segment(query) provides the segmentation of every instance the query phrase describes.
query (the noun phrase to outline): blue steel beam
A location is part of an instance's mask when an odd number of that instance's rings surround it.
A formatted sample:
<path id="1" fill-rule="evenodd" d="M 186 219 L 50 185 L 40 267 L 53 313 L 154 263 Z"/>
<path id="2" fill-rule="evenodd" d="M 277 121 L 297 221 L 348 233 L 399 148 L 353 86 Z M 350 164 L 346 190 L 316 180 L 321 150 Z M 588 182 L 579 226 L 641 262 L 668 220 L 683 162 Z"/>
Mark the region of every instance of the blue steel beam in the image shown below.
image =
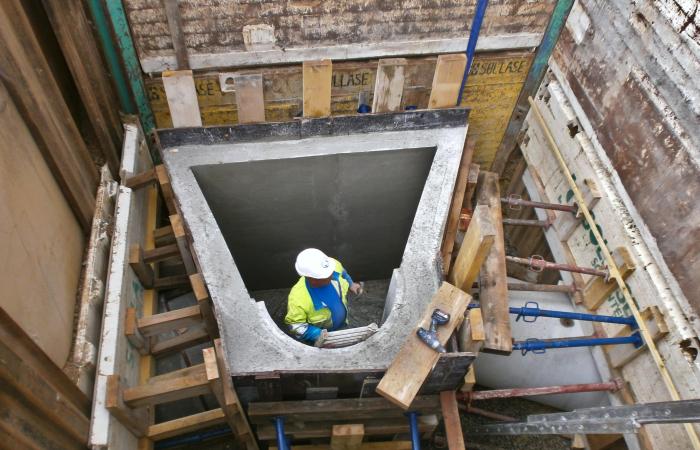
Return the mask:
<path id="1" fill-rule="evenodd" d="M 121 0 L 110 0 L 106 2 L 108 12 L 124 66 L 144 132 L 148 135 L 155 127 L 154 117 L 149 104 L 144 84 L 140 64 L 136 52 L 130 31 L 128 22 L 124 8 Z"/>
<path id="2" fill-rule="evenodd" d="M 456 106 L 460 106 L 462 101 L 463 93 L 474 57 L 476 49 L 476 46 L 486 9 L 488 5 L 488 0 L 478 0 L 470 31 L 470 34 L 466 52 L 467 61 L 460 88 L 457 101 Z"/>
<path id="3" fill-rule="evenodd" d="M 528 97 L 534 96 L 542 81 L 548 66 L 548 61 L 563 29 L 573 4 L 575 0 L 558 0 L 553 11 L 541 42 L 537 49 L 533 62 L 514 109 L 490 170 L 502 174 L 509 157 L 515 146 L 516 139 L 529 109 Z"/>
<path id="4" fill-rule="evenodd" d="M 582 313 L 550 310 L 540 309 L 535 302 L 529 302 L 523 307 L 509 307 L 510 313 L 518 315 L 517 321 L 521 317 L 543 317 L 600 322 L 628 325 L 634 329 L 638 326 L 633 316 L 625 317 L 621 317 L 602 315 L 598 315 Z"/>
<path id="5" fill-rule="evenodd" d="M 535 339 L 528 339 L 524 341 L 517 341 L 513 343 L 513 350 L 520 350 L 524 356 L 529 350 L 535 353 L 544 353 L 545 349 L 558 348 L 563 348 L 584 347 L 605 345 L 634 344 L 636 348 L 642 346 L 642 340 L 638 332 L 629 336 L 606 338 L 594 338 L 586 337 L 543 340 Z"/>

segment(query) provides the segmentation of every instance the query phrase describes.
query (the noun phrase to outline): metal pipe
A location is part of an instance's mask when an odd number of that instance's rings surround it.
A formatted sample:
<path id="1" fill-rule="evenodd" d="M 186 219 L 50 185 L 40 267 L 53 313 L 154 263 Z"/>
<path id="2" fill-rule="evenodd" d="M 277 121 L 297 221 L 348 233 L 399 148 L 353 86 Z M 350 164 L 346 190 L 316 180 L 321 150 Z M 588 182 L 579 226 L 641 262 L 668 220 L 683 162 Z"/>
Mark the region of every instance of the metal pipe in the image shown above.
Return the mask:
<path id="1" fill-rule="evenodd" d="M 92 18 L 94 22 L 104 55 L 118 95 L 121 110 L 127 114 L 132 114 L 136 113 L 136 107 L 131 96 L 127 82 L 123 72 L 118 53 L 111 36 L 110 27 L 107 21 L 102 1 L 98 0 L 90 0 L 88 4 Z"/>
<path id="2" fill-rule="evenodd" d="M 528 200 L 523 200 L 522 198 L 512 197 L 513 196 L 506 198 L 501 198 L 501 203 L 507 204 L 511 206 L 524 206 L 537 208 L 570 212 L 576 215 L 578 211 L 578 207 L 574 205 L 568 205 L 547 203 Z"/>
<path id="3" fill-rule="evenodd" d="M 510 421 L 517 421 L 518 419 L 510 416 L 504 415 L 490 411 L 468 405 L 458 405 L 458 409 L 463 409 L 466 413 L 474 414 L 493 419 L 499 421 L 509 422 Z"/>
<path id="4" fill-rule="evenodd" d="M 409 422 L 410 432 L 412 444 L 412 450 L 420 450 L 421 446 L 420 445 L 420 439 L 418 423 L 417 418 L 421 413 L 415 411 L 411 411 L 404 414 L 409 418 Z"/>
<path id="5" fill-rule="evenodd" d="M 532 226 L 541 227 L 547 230 L 552 224 L 547 220 L 537 220 L 523 219 L 503 218 L 501 222 L 505 225 L 513 225 Z"/>
<path id="6" fill-rule="evenodd" d="M 637 324 L 633 316 L 623 317 L 572 312 L 540 309 L 535 302 L 528 302 L 524 307 L 509 307 L 509 313 L 518 315 L 517 321 L 521 317 L 544 317 L 598 322 L 628 325 L 636 330 Z M 536 307 L 527 307 L 533 303 Z"/>
<path id="7" fill-rule="evenodd" d="M 140 64 L 135 50 L 122 0 L 111 0 L 106 2 L 108 12 L 129 82 L 139 115 L 144 133 L 149 134 L 155 127 L 154 117 L 147 97 L 142 75 Z"/>
<path id="8" fill-rule="evenodd" d="M 538 271 L 547 270 L 556 270 L 581 273 L 600 277 L 607 278 L 609 274 L 607 270 L 601 270 L 573 265 L 567 264 L 562 264 L 546 261 L 538 257 L 523 258 L 511 256 L 506 256 L 506 260 L 520 264 L 529 266 L 534 270 Z"/>
<path id="9" fill-rule="evenodd" d="M 582 337 L 546 340 L 530 339 L 523 341 L 517 341 L 513 343 L 513 350 L 520 350 L 524 356 L 529 350 L 535 353 L 542 353 L 549 348 L 565 348 L 582 347 L 606 345 L 633 344 L 637 347 L 642 346 L 642 341 L 638 332 L 631 335 L 623 337 L 601 338 Z"/>
<path id="10" fill-rule="evenodd" d="M 507 283 L 508 290 L 517 291 L 551 292 L 555 292 L 574 293 L 578 290 L 575 285 L 555 285 L 543 284 L 527 283 L 524 282 L 520 283 Z"/>
<path id="11" fill-rule="evenodd" d="M 472 64 L 476 50 L 476 46 L 486 9 L 488 5 L 488 0 L 478 0 L 470 31 L 469 39 L 466 51 L 466 57 L 467 59 L 465 69 L 459 91 L 456 106 L 460 106 L 462 101 L 463 93 Z"/>
<path id="12" fill-rule="evenodd" d="M 486 400 L 500 398 L 527 397 L 531 396 L 555 394 L 564 394 L 588 392 L 607 391 L 614 392 L 620 390 L 623 385 L 623 381 L 618 378 L 608 382 L 565 385 L 525 388 L 502 389 L 496 390 L 476 391 L 461 393 L 457 393 L 458 398 L 466 401 L 481 400 Z"/>
<path id="13" fill-rule="evenodd" d="M 275 426 L 278 445 L 278 450 L 290 450 L 285 436 L 284 427 L 284 417 L 276 416 L 273 420 Z"/>

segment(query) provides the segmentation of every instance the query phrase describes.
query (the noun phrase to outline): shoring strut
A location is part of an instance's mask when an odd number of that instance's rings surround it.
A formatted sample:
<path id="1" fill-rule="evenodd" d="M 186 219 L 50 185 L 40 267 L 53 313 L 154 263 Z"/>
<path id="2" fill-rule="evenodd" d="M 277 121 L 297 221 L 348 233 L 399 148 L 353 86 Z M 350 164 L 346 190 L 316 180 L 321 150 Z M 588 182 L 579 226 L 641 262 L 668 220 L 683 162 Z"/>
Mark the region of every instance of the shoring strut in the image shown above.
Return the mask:
<path id="1" fill-rule="evenodd" d="M 464 392 L 457 394 L 457 398 L 468 402 L 476 400 L 486 400 L 500 398 L 508 398 L 556 394 L 564 394 L 588 392 L 607 391 L 614 392 L 620 390 L 623 386 L 623 381 L 618 378 L 608 382 L 577 384 L 550 386 L 526 388 L 519 388 L 492 390 Z"/>
<path id="2" fill-rule="evenodd" d="M 540 255 L 534 255 L 529 258 L 522 258 L 507 255 L 505 260 L 524 265 L 528 265 L 531 270 L 539 272 L 543 270 L 556 270 L 581 273 L 601 277 L 607 279 L 609 275 L 609 271 L 566 264 L 562 264 L 546 261 Z"/>

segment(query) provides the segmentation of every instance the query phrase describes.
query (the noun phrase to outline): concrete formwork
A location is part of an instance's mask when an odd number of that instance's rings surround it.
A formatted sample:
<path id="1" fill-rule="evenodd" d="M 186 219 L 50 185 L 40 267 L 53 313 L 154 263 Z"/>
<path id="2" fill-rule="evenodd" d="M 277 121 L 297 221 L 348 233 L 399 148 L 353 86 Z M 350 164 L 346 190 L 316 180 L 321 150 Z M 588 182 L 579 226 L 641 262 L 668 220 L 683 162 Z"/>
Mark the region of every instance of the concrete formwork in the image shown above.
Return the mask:
<path id="1" fill-rule="evenodd" d="M 365 373 L 385 370 L 416 323 L 441 281 L 438 253 L 466 134 L 466 109 L 393 114 L 378 120 L 357 119 L 371 127 L 322 119 L 323 123 L 301 122 L 301 133 L 259 128 L 253 134 L 266 138 L 262 142 L 238 129 L 193 130 L 161 135 L 163 158 L 171 177 L 172 185 L 193 240 L 193 246 L 212 297 L 230 368 L 234 376 L 267 374 L 334 373 Z M 275 325 L 262 302 L 255 302 L 247 288 L 247 282 L 259 287 L 279 276 L 293 282 L 292 266 L 297 251 L 318 241 L 318 246 L 329 246 L 328 252 L 367 273 L 394 269 L 385 309 L 385 320 L 377 333 L 362 344 L 340 349 L 319 349 L 296 342 Z M 291 220 L 309 219 L 300 227 L 268 216 L 275 210 Z M 266 276 L 248 278 L 242 269 L 246 266 L 266 272 Z M 266 233 L 281 238 L 277 241 L 263 238 Z M 241 243 L 246 247 L 238 254 L 235 247 Z M 258 224 L 245 225 L 246 217 Z M 253 257 L 259 250 L 262 260 Z"/>

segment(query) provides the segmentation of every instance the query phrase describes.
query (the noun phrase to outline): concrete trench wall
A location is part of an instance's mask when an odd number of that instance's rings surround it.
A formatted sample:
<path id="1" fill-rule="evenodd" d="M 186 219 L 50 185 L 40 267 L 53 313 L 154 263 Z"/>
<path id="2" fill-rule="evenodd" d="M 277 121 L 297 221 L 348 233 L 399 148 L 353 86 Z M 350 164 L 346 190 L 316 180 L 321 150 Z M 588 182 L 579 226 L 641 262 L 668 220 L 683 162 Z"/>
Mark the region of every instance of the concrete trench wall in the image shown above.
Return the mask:
<path id="1" fill-rule="evenodd" d="M 438 253 L 466 134 L 466 111 L 461 109 L 462 115 L 455 120 L 445 120 L 442 127 L 430 128 L 418 120 L 418 129 L 405 129 L 405 113 L 390 115 L 388 131 L 373 128 L 366 133 L 346 129 L 342 135 L 320 135 L 269 142 L 252 142 L 218 143 L 214 145 L 192 145 L 198 138 L 190 136 L 180 141 L 162 137 L 164 161 L 171 177 L 174 191 L 193 239 L 193 246 L 216 308 L 219 326 L 232 374 L 237 377 L 274 373 L 281 374 L 325 373 L 330 374 L 384 372 L 441 282 Z M 379 331 L 365 342 L 343 349 L 316 349 L 293 340 L 275 325 L 262 302 L 255 302 L 250 295 L 238 264 L 239 258 L 234 248 L 233 255 L 217 220 L 216 209 L 225 210 L 228 193 L 220 190 L 235 172 L 235 165 L 241 168 L 281 163 L 289 170 L 310 170 L 308 158 L 320 158 L 314 174 L 323 177 L 324 171 L 342 167 L 345 161 L 355 161 L 358 169 L 343 171 L 344 175 L 335 177 L 335 193 L 344 192 L 339 199 L 327 194 L 331 205 L 344 204 L 349 210 L 328 209 L 328 202 L 320 206 L 321 216 L 334 219 L 323 225 L 337 230 L 337 244 L 351 240 L 349 260 L 355 259 L 361 268 L 366 257 L 377 253 L 382 260 L 381 271 L 395 264 L 385 320 Z M 396 190 L 395 195 L 423 186 L 413 215 L 410 201 L 400 209 L 383 214 L 388 186 L 377 183 L 377 176 L 389 175 L 392 160 L 401 167 L 392 180 L 404 187 Z M 252 171 L 235 182 L 252 190 L 262 181 L 274 181 L 284 184 L 285 172 L 271 177 Z M 402 238 L 382 228 L 384 221 L 404 226 L 409 215 L 412 220 L 399 261 L 391 253 L 401 246 Z M 285 243 L 295 251 L 281 251 L 284 256 L 273 262 L 276 270 L 288 272 L 298 245 L 313 242 L 293 240 Z M 348 216 L 349 224 L 366 228 L 362 233 L 369 234 L 372 228 L 363 221 L 373 219 L 379 231 L 377 236 L 352 236 L 352 227 L 341 226 L 346 212 L 355 212 L 357 221 Z M 315 192 L 317 187 L 303 185 L 289 179 L 290 186 L 298 188 L 298 193 Z M 369 199 L 375 209 L 365 213 L 352 207 Z M 289 204 L 269 191 L 267 201 Z M 263 201 L 265 190 L 254 193 L 253 200 Z M 237 192 L 231 198 L 246 199 L 245 193 Z M 206 142 L 217 141 L 205 130 Z M 264 230 L 246 230 L 251 237 Z M 413 175 L 401 179 L 401 169 Z M 384 239 L 395 240 L 390 245 L 382 246 Z M 311 175 L 302 172 L 299 177 L 308 180 Z M 430 127 L 439 126 L 441 121 L 437 119 Z M 386 160 L 389 166 L 382 168 L 381 160 Z M 217 204 L 211 210 L 207 200 Z M 368 262 L 367 271 L 376 270 Z M 324 193 L 328 184 L 320 183 Z M 427 178 L 422 174 L 428 166 Z"/>

